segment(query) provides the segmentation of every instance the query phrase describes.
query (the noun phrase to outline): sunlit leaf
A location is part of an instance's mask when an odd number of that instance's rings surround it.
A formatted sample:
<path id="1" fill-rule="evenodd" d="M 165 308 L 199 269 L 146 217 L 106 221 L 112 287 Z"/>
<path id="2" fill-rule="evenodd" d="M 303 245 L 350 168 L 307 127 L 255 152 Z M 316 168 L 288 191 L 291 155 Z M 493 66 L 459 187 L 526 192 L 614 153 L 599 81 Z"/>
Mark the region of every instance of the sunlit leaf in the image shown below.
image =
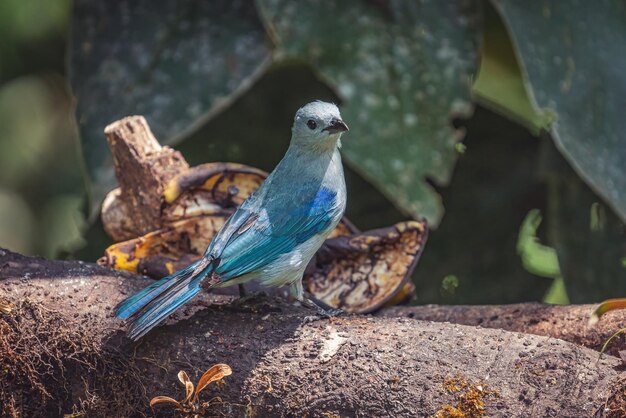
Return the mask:
<path id="1" fill-rule="evenodd" d="M 604 314 L 610 311 L 618 309 L 626 309 L 626 298 L 619 298 L 617 299 L 610 299 L 603 302 L 596 308 L 592 314 L 589 319 L 589 326 L 594 326 Z"/>
<path id="2" fill-rule="evenodd" d="M 558 259 L 556 252 L 553 248 L 541 244 L 536 236 L 536 232 L 542 220 L 541 211 L 534 209 L 529 212 L 521 225 L 517 245 L 517 251 L 521 258 L 525 269 L 532 273 L 543 277 L 552 278 L 560 277 L 560 269 Z"/>
<path id="3" fill-rule="evenodd" d="M 489 2 L 484 2 L 484 12 L 483 41 L 481 51 L 480 67 L 472 88 L 473 95 L 480 103 L 521 123 L 537 136 L 542 129 L 548 130 L 552 119 L 550 112 L 543 112 L 535 108 L 531 102 L 514 49 L 507 31 L 500 17 Z"/>
<path id="4" fill-rule="evenodd" d="M 177 375 L 179 380 L 185 387 L 186 394 L 184 400 L 180 403 L 185 404 L 191 399 L 194 391 L 194 386 L 190 379 L 185 371 L 181 370 Z"/>
<path id="5" fill-rule="evenodd" d="M 374 184 L 402 209 L 415 217 L 424 216 L 435 225 L 443 214 L 440 198 L 426 182 L 427 177 L 439 184 L 448 184 L 457 155 L 455 145 L 463 135 L 450 124 L 453 117 L 470 115 L 472 108 L 470 101 L 470 78 L 476 72 L 478 43 L 477 18 L 477 2 L 409 1 L 399 2 L 371 2 L 348 0 L 320 2 L 316 1 L 258 0 L 257 4 L 264 22 L 275 38 L 278 60 L 304 60 L 310 63 L 342 99 L 342 115 L 352 130 L 343 142 L 344 154 L 352 167 Z"/>
<path id="6" fill-rule="evenodd" d="M 172 404 L 176 406 L 176 407 L 180 407 L 182 405 L 178 401 L 170 397 L 164 396 L 159 396 L 152 398 L 150 402 L 150 407 L 153 407 L 160 404 Z"/>
<path id="7" fill-rule="evenodd" d="M 187 0 L 176 2 L 77 0 L 74 4 L 71 40 L 70 67 L 71 82 L 77 101 L 77 114 L 88 175 L 91 182 L 92 203 L 97 205 L 114 184 L 112 162 L 103 137 L 103 130 L 106 125 L 127 115 L 140 114 L 146 117 L 157 137 L 167 143 L 172 143 L 215 114 L 248 86 L 265 68 L 269 60 L 269 45 L 253 4 L 249 2 Z"/>
<path id="8" fill-rule="evenodd" d="M 623 115 L 626 105 L 626 80 L 624 73 L 626 66 L 626 24 L 624 3 L 619 1 L 568 1 L 547 0 L 540 2 L 504 0 L 492 0 L 509 31 L 536 109 L 553 113 L 555 120 L 551 127 L 551 133 L 559 149 L 579 175 L 615 209 L 622 221 L 626 220 L 626 120 Z"/>
<path id="9" fill-rule="evenodd" d="M 192 401 L 195 402 L 200 392 L 206 388 L 210 383 L 218 381 L 232 374 L 232 370 L 230 366 L 226 364 L 216 364 L 206 371 L 203 375 L 198 382 L 197 387 L 196 393 Z"/>

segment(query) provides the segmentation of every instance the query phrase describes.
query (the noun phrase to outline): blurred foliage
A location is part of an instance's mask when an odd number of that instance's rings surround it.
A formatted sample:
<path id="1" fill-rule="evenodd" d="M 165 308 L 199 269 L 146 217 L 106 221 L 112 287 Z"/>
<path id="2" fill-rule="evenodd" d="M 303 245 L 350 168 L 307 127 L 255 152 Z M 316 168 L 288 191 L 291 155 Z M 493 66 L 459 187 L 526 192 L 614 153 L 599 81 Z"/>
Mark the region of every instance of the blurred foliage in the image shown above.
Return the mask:
<path id="1" fill-rule="evenodd" d="M 344 139 L 349 195 L 348 216 L 362 229 L 388 225 L 406 218 L 403 214 L 424 215 L 442 223 L 432 233 L 414 277 L 420 303 L 502 303 L 537 300 L 554 303 L 595 301 L 626 294 L 626 231 L 623 223 L 626 170 L 624 128 L 618 111 L 624 109 L 626 62 L 621 50 L 626 47 L 625 12 L 622 2 L 523 3 L 506 0 L 445 2 L 426 0 L 415 2 L 361 0 L 295 3 L 278 0 L 236 1 L 160 3 L 76 1 L 73 13 L 69 0 L 44 3 L 8 0 L 0 3 L 0 245 L 25 253 L 97 259 L 110 242 L 97 220 L 86 225 L 81 211 L 84 201 L 72 97 L 68 91 L 65 65 L 66 45 L 71 43 L 71 74 L 89 177 L 100 182 L 93 196 L 101 197 L 112 184 L 103 126 L 126 114 L 145 114 L 160 141 L 175 143 L 192 165 L 212 161 L 238 161 L 270 171 L 285 152 L 294 110 L 310 100 L 319 99 L 338 102 L 351 131 Z M 479 106 L 470 120 L 470 93 Z"/>
<path id="2" fill-rule="evenodd" d="M 582 0 L 568 1 L 548 0 L 541 2 L 523 2 L 511 0 L 493 0 L 510 32 L 529 89 L 532 93 L 532 103 L 539 112 L 551 112 L 555 121 L 551 126 L 550 132 L 558 148 L 574 168 L 615 210 L 622 221 L 626 221 L 626 120 L 622 114 L 626 108 L 626 53 L 626 3 L 622 1 L 604 0 L 593 2 Z"/>
<path id="3" fill-rule="evenodd" d="M 540 150 L 541 140 L 530 135 L 527 130 L 491 112 L 479 107 L 471 120 L 461 123 L 468 133 L 464 141 L 467 150 L 459 158 L 450 186 L 439 190 L 446 207 L 446 214 L 439 228 L 431 233 L 421 260 L 416 269 L 415 278 L 419 303 L 485 303 L 489 301 L 500 303 L 512 303 L 527 300 L 541 300 L 550 285 L 550 280 L 529 273 L 523 266 L 516 250 L 520 228 L 529 211 L 536 208 L 544 212 L 546 203 L 545 186 L 537 175 L 540 165 L 537 157 Z M 453 295 L 440 291 L 442 280 L 449 275 L 457 276 L 459 285 Z M 546 243 L 544 227 L 537 231 L 539 238 Z"/>
<path id="4" fill-rule="evenodd" d="M 541 212 L 537 209 L 532 209 L 526 216 L 520 228 L 519 237 L 517 243 L 517 249 L 518 253 L 522 259 L 522 264 L 527 271 L 539 276 L 549 278 L 557 278 L 561 276 L 558 259 L 555 249 L 541 244 L 536 236 L 537 230 L 541 223 L 542 219 Z"/>
<path id="5" fill-rule="evenodd" d="M 64 81 L 60 76 L 48 73 L 20 77 L 0 86 L 0 245 L 28 254 L 35 253 L 53 257 L 61 250 L 68 250 L 81 244 L 81 226 L 84 221 L 80 211 L 82 198 L 80 167 L 75 149 L 76 132 L 72 120 L 71 100 Z"/>
<path id="6" fill-rule="evenodd" d="M 481 60 L 477 77 L 472 86 L 472 93 L 478 102 L 526 126 L 532 134 L 537 135 L 543 130 L 547 130 L 553 120 L 550 112 L 544 112 L 535 108 L 532 104 L 524 80 L 518 60 L 506 27 L 490 2 L 483 2 L 484 15 Z"/>
<path id="7" fill-rule="evenodd" d="M 263 28 L 254 9 L 245 1 L 219 0 L 215 1 L 187 0 L 177 2 L 131 1 L 102 2 L 95 0 L 75 0 L 74 5 L 74 20 L 71 39 L 71 83 L 78 102 L 77 118 L 81 132 L 82 149 L 86 164 L 94 214 L 104 196 L 115 184 L 112 161 L 106 142 L 101 139 L 104 126 L 131 113 L 144 115 L 157 137 L 165 144 L 173 143 L 231 102 L 234 96 L 247 87 L 269 60 L 270 51 L 267 45 Z"/>
<path id="8" fill-rule="evenodd" d="M 67 27 L 71 13 L 69 0 L 47 2 L 8 0 L 0 2 L 0 245 L 28 254 L 34 253 L 54 257 L 63 249 L 68 250 L 81 243 L 79 227 L 84 220 L 79 210 L 82 197 L 82 180 L 75 145 L 76 135 L 71 106 L 71 97 L 63 77 Z"/>
<path id="9" fill-rule="evenodd" d="M 342 100 L 342 117 L 351 123 L 350 141 L 346 141 L 343 154 L 352 167 L 380 190 L 404 212 L 414 217 L 426 217 L 432 226 L 439 223 L 443 210 L 439 197 L 427 182 L 427 178 L 441 185 L 448 184 L 456 156 L 455 145 L 462 136 L 449 124 L 452 117 L 468 117 L 473 110 L 469 100 L 471 75 L 475 72 L 478 60 L 477 2 L 444 2 L 433 0 L 418 2 L 389 2 L 383 6 L 356 0 L 329 1 L 322 8 L 317 1 L 292 2 L 285 0 L 258 0 L 257 6 L 277 45 L 276 54 L 281 60 L 298 59 L 308 62 L 335 91 Z"/>
<path id="10" fill-rule="evenodd" d="M 64 60 L 64 53 L 58 49 L 64 46 L 64 35 L 70 18 L 70 0 L 41 1 L 25 0 L 3 0 L 0 4 L 0 83 L 23 74 L 53 67 L 60 67 Z"/>
<path id="11" fill-rule="evenodd" d="M 354 168 L 387 195 L 404 211 L 414 217 L 425 216 L 435 225 L 441 219 L 442 207 L 438 196 L 425 181 L 426 176 L 440 184 L 448 183 L 456 156 L 454 147 L 461 135 L 450 125 L 451 115 L 469 116 L 472 108 L 469 98 L 470 78 L 478 62 L 477 2 L 445 3 L 430 0 L 419 6 L 410 2 L 395 2 L 383 8 L 358 0 L 328 2 L 323 8 L 315 1 L 294 2 L 258 1 L 258 9 L 276 47 L 272 55 L 275 62 L 297 60 L 308 61 L 345 102 L 342 111 L 344 118 L 354 121 L 351 135 L 360 139 L 346 144 L 344 155 Z M 95 0 L 80 0 L 75 3 L 72 43 L 72 84 L 78 99 L 77 114 L 92 191 L 93 202 L 97 205 L 114 183 L 111 158 L 102 149 L 101 133 L 106 124 L 132 112 L 145 115 L 156 135 L 166 143 L 178 143 L 203 120 L 214 115 L 250 82 L 270 56 L 262 27 L 249 3 L 238 1 L 203 2 L 190 0 L 155 7 L 149 2 L 119 2 L 100 5 Z M 383 158 L 379 158 L 381 141 L 386 144 Z M 110 104 L 103 112 L 101 104 L 105 102 Z"/>
<path id="12" fill-rule="evenodd" d="M 580 303 L 591 301 L 597 302 L 612 296 L 626 295 L 626 270 L 620 261 L 626 252 L 626 228 L 615 213 L 611 211 L 565 161 L 553 145 L 543 148 L 541 158 L 543 167 L 540 172 L 548 187 L 548 203 L 546 212 L 547 234 L 548 240 L 556 250 L 563 279 L 571 302 Z"/>
<path id="13" fill-rule="evenodd" d="M 565 304 L 569 303 L 569 299 L 563 278 L 561 274 L 557 252 L 554 248 L 541 244 L 536 234 L 539 227 L 542 221 L 542 217 L 539 209 L 533 209 L 527 215 L 524 220 L 520 229 L 517 245 L 517 250 L 522 260 L 522 264 L 527 271 L 531 273 L 539 276 L 553 279 L 552 284 L 544 296 L 544 302 L 555 304 Z"/>

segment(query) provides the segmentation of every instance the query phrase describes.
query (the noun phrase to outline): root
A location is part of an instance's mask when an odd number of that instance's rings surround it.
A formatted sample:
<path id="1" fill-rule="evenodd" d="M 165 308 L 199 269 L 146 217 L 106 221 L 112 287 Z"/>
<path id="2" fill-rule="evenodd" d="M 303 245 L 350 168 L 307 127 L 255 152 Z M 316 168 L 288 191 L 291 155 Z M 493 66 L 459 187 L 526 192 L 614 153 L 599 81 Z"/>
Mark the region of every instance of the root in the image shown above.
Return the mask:
<path id="1" fill-rule="evenodd" d="M 4 406 L 0 412 L 1 417 L 61 416 L 65 414 L 76 417 L 82 416 L 97 417 L 106 415 L 113 404 L 121 416 L 130 416 L 146 403 L 145 389 L 141 383 L 137 370 L 132 361 L 107 345 L 103 345 L 101 339 L 86 327 L 64 317 L 59 313 L 48 310 L 43 305 L 26 300 L 10 313 L 0 315 L 0 405 Z M 67 376 L 80 376 L 80 380 L 68 380 Z M 72 395 L 81 401 L 73 405 Z"/>

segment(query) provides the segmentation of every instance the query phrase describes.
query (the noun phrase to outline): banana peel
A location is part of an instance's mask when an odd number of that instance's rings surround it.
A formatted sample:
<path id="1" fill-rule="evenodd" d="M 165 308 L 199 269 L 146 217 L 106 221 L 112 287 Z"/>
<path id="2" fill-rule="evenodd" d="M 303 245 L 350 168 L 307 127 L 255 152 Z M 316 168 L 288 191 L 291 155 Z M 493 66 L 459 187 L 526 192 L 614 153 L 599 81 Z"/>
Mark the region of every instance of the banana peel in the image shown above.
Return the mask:
<path id="1" fill-rule="evenodd" d="M 111 245 L 105 251 L 104 257 L 100 259 L 99 263 L 121 270 L 125 270 L 155 278 L 161 278 L 185 267 L 195 260 L 199 259 L 213 238 L 231 214 L 218 214 L 216 215 L 202 215 L 170 223 L 167 227 L 152 232 L 140 237 Z M 348 236 L 357 231 L 348 221 L 342 221 L 331 234 L 330 238 L 342 236 Z"/>
<path id="2" fill-rule="evenodd" d="M 425 221 L 402 222 L 390 227 L 353 234 L 345 224 L 339 226 L 325 243 L 307 268 L 304 278 L 305 289 L 315 298 L 334 308 L 339 308 L 351 313 L 370 313 L 386 304 L 399 304 L 412 296 L 414 292 L 410 277 L 416 265 L 427 238 L 427 226 Z M 161 278 L 185 267 L 195 260 L 199 259 L 215 234 L 228 217 L 217 215 L 205 215 L 175 222 L 167 227 L 140 237 L 110 246 L 106 251 L 101 263 L 112 267 L 146 275 L 155 278 Z"/>
<path id="3" fill-rule="evenodd" d="M 427 225 L 425 221 L 400 222 L 394 226 L 372 230 L 348 236 L 342 236 L 327 240 L 305 272 L 304 283 L 305 289 L 311 294 L 331 307 L 339 308 L 351 313 L 370 313 L 388 303 L 395 304 L 400 303 L 411 295 L 414 289 L 410 277 L 418 261 L 427 238 Z"/>
<path id="4" fill-rule="evenodd" d="M 196 166 L 177 176 L 170 181 L 165 188 L 164 193 L 165 202 L 171 204 L 187 191 L 194 189 L 209 191 L 213 200 L 224 207 L 234 204 L 239 205 L 260 186 L 267 176 L 267 172 L 243 164 L 215 162 Z"/>
<path id="5" fill-rule="evenodd" d="M 152 136 L 136 136 L 136 132 L 149 132 L 144 118 L 132 117 L 111 125 L 115 131 L 115 141 L 108 141 L 116 161 L 116 173 L 122 186 L 127 185 L 127 189 L 116 189 L 108 194 L 103 204 L 101 216 L 105 231 L 117 242 L 106 249 L 100 264 L 157 278 L 163 277 L 185 267 L 200 258 L 214 236 L 237 207 L 260 186 L 267 176 L 264 171 L 240 164 L 224 162 L 209 163 L 190 168 L 180 154 L 160 146 Z M 428 228 L 425 221 L 402 222 L 390 227 L 361 232 L 344 217 L 307 268 L 304 279 L 305 288 L 314 297 L 330 306 L 354 313 L 371 312 L 386 304 L 396 304 L 412 297 L 415 291 L 410 278 L 426 241 Z M 158 153 L 160 165 L 151 164 Z M 154 202 L 161 202 L 155 217 Z M 132 122 L 134 129 L 120 129 L 127 125 Z M 143 141 L 149 141 L 153 147 L 143 147 Z M 115 152 L 116 146 L 125 152 Z M 151 216 L 142 216 L 147 210 Z M 129 155 L 126 148 L 133 150 Z M 153 151 L 144 153 L 145 148 Z"/>

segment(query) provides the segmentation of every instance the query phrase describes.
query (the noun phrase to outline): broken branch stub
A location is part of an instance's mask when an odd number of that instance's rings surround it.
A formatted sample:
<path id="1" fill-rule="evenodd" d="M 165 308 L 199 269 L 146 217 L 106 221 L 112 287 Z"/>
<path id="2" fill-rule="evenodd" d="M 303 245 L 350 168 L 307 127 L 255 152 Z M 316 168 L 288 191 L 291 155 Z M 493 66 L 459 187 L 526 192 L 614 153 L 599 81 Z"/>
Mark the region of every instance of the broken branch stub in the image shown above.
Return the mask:
<path id="1" fill-rule="evenodd" d="M 116 205 L 112 205 L 110 200 L 107 210 L 103 209 L 103 222 L 107 231 L 115 238 L 122 236 L 127 238 L 129 233 L 128 228 L 132 227 L 135 236 L 144 234 L 158 228 L 162 225 L 161 209 L 163 202 L 164 185 L 180 172 L 190 167 L 180 153 L 166 146 L 162 147 L 152 133 L 145 119 L 141 116 L 130 116 L 115 122 L 107 126 L 104 131 L 114 158 L 116 176 L 120 186 L 119 198 L 124 205 L 123 209 Z M 127 218 L 117 221 L 109 219 L 115 214 Z M 124 224 L 125 228 L 115 228 L 117 222 Z M 128 218 L 132 219 L 132 223 L 128 223 Z M 109 211 L 115 209 L 114 213 Z"/>

